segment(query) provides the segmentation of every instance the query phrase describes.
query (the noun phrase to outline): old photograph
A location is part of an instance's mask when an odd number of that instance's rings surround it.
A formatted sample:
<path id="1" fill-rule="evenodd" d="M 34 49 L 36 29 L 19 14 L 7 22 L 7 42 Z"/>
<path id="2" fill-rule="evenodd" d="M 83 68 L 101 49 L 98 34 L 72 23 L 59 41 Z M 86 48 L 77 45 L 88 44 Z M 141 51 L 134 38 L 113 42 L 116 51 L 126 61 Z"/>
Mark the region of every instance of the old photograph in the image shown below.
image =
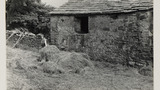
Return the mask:
<path id="1" fill-rule="evenodd" d="M 154 45 L 153 34 L 153 22 L 154 14 L 153 0 L 5 0 L 6 8 L 5 6 L 6 16 L 6 74 L 7 90 L 154 90 L 153 75 L 154 62 L 153 49 Z"/>

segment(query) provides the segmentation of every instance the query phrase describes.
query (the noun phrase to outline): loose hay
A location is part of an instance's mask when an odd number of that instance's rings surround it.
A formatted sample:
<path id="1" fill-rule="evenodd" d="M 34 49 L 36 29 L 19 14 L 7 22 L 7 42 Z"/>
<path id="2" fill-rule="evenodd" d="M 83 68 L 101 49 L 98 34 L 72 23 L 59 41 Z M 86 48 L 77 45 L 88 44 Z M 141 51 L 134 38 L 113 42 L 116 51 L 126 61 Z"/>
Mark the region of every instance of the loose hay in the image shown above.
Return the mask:
<path id="1" fill-rule="evenodd" d="M 40 52 L 45 53 L 50 53 L 48 52 L 54 53 L 58 53 L 59 51 L 59 49 L 54 45 L 49 45 L 45 47 L 40 50 Z"/>
<path id="2" fill-rule="evenodd" d="M 87 60 L 85 56 L 84 58 L 84 54 L 82 54 L 73 52 L 71 53 L 70 54 L 68 57 L 61 59 L 58 63 L 59 66 L 63 68 L 66 72 L 68 72 L 79 73 L 77 74 L 81 73 L 81 70 L 82 72 L 84 68 L 88 67 L 93 68 L 93 66 L 92 62 L 88 59 Z"/>
<path id="3" fill-rule="evenodd" d="M 57 47 L 53 45 L 48 45 L 50 46 L 47 46 L 39 50 L 40 55 L 41 55 L 39 59 L 37 60 L 40 61 L 45 60 L 46 61 L 51 60 L 51 57 L 52 55 L 60 52 L 58 48 Z"/>
<path id="4" fill-rule="evenodd" d="M 93 69 L 93 65 L 89 58 L 89 56 L 83 53 L 70 52 L 60 51 L 59 51 L 57 47 L 53 46 L 48 46 L 50 47 L 46 47 L 40 50 L 40 55 L 41 53 L 40 59 L 42 59 L 38 61 L 47 61 L 49 62 L 44 62 L 42 63 L 43 71 L 46 73 L 52 74 L 57 73 L 76 73 L 78 74 L 82 72 L 85 67 L 89 67 Z"/>
<path id="5" fill-rule="evenodd" d="M 61 51 L 52 55 L 51 59 L 54 59 L 47 62 L 43 61 L 44 62 L 37 62 L 36 60 L 39 55 L 37 52 L 32 52 L 24 50 L 21 50 L 17 48 L 7 48 L 7 55 L 10 55 L 7 57 L 7 61 L 10 68 L 7 68 L 7 90 L 96 90 L 94 89 L 103 90 L 114 90 L 115 88 L 121 90 L 129 90 L 129 89 L 133 90 L 137 89 L 146 90 L 153 90 L 153 78 L 151 77 L 139 75 L 129 72 L 132 70 L 130 69 L 124 71 L 120 69 L 116 66 L 108 65 L 109 64 L 104 65 L 104 68 L 94 67 L 94 71 L 90 71 L 92 64 L 88 56 L 88 55 L 81 53 L 69 52 L 65 52 Z M 74 74 L 75 73 L 75 67 L 76 65 L 76 69 L 80 69 L 80 73 L 85 72 L 85 74 L 81 75 Z M 60 72 L 64 70 L 64 73 L 69 72 L 68 68 L 74 72 L 73 74 L 59 74 Z M 24 70 L 18 69 L 13 69 L 20 66 L 19 65 L 15 63 L 18 61 L 21 67 L 24 68 L 25 72 L 21 72 Z M 114 66 L 118 70 L 117 74 L 115 74 L 115 70 L 113 70 Z M 103 61 L 102 63 L 99 63 L 99 65 L 102 65 Z M 65 66 L 61 67 L 65 64 Z"/>
<path id="6" fill-rule="evenodd" d="M 148 76 L 154 77 L 153 76 L 153 68 L 150 66 L 145 66 L 147 67 L 143 67 L 138 71 L 141 75 Z"/>

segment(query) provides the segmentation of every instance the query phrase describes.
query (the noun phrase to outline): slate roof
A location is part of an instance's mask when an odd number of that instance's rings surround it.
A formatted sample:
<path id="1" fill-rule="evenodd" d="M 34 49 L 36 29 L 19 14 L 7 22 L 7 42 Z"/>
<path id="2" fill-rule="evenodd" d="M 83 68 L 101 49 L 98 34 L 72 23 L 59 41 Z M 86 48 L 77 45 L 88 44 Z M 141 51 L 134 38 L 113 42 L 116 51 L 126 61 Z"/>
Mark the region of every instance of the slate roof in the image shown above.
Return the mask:
<path id="1" fill-rule="evenodd" d="M 69 1 L 60 7 L 56 9 L 52 12 L 49 13 L 52 14 L 99 14 L 110 13 L 114 13 L 131 12 L 141 10 L 145 10 L 152 9 L 153 7 L 153 1 L 151 0 L 127 0 L 129 1 L 125 0 L 113 0 L 115 1 L 111 0 L 69 0 Z"/>

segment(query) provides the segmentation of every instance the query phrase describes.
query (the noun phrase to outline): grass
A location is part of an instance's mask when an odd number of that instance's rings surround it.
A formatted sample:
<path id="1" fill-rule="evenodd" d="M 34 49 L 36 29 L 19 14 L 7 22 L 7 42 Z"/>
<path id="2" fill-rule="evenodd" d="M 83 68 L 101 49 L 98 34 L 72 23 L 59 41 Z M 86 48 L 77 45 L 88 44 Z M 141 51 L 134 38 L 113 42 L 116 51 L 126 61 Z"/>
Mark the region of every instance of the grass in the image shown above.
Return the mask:
<path id="1" fill-rule="evenodd" d="M 153 90 L 153 77 L 140 75 L 137 70 L 137 69 L 125 67 L 120 65 L 115 65 L 108 63 L 93 61 L 94 67 L 95 65 L 94 71 L 91 71 L 86 69 L 86 71 L 84 74 L 68 73 L 55 73 L 51 74 L 47 73 L 44 73 L 40 66 L 41 62 L 40 64 L 37 60 L 38 56 L 39 58 L 39 53 L 32 51 L 15 48 L 7 47 L 7 90 Z"/>

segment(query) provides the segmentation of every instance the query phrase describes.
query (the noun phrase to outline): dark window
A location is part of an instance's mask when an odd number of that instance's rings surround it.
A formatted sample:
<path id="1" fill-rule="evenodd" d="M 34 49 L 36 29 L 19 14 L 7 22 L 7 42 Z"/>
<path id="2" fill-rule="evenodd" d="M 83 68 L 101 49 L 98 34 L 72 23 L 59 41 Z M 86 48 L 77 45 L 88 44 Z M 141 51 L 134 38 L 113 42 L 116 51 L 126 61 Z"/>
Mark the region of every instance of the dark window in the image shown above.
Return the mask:
<path id="1" fill-rule="evenodd" d="M 80 31 L 78 30 L 77 32 L 80 33 L 88 33 L 88 17 L 77 17 L 77 18 L 79 22 L 80 26 L 79 30 L 80 29 Z"/>

